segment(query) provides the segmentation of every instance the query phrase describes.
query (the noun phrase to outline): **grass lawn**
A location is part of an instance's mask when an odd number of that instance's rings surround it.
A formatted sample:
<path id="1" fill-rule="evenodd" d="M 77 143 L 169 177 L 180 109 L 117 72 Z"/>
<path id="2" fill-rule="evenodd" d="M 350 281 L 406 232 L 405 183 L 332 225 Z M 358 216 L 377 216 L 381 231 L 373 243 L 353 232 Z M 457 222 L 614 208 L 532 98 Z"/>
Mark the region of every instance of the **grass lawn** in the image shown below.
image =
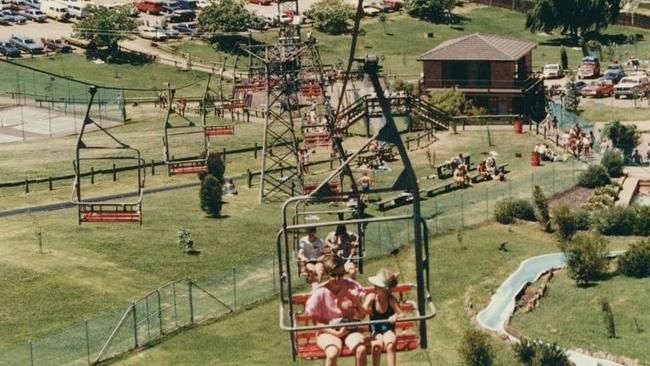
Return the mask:
<path id="1" fill-rule="evenodd" d="M 586 109 L 581 113 L 581 117 L 591 122 L 598 121 L 604 121 L 606 122 L 614 120 L 623 121 L 641 121 L 648 120 L 649 112 L 647 108 L 642 109 L 609 107 L 607 108 L 592 108 Z"/>
<path id="2" fill-rule="evenodd" d="M 361 27 L 364 32 L 359 38 L 357 57 L 371 52 L 383 56 L 384 71 L 389 74 L 404 75 L 408 78 L 417 78 L 422 68 L 416 57 L 446 40 L 474 33 L 492 34 L 537 42 L 538 46 L 533 52 L 533 68 L 539 71 L 545 63 L 560 63 L 560 44 L 566 40 L 555 35 L 542 35 L 531 33 L 524 29 L 525 15 L 520 13 L 494 7 L 468 5 L 457 10 L 464 18 L 460 25 L 452 26 L 441 24 L 434 24 L 412 18 L 406 15 L 391 14 L 384 25 L 376 19 L 364 19 Z M 335 64 L 339 59 L 346 61 L 351 39 L 350 35 L 334 36 L 312 31 L 320 45 L 320 51 L 324 64 Z M 637 28 L 610 26 L 604 34 L 614 39 L 619 34 L 643 33 L 646 39 L 636 44 L 616 47 L 616 58 L 623 59 L 626 51 L 631 55 L 636 53 L 641 57 L 650 50 L 649 31 Z M 179 45 L 173 45 L 178 51 L 190 53 L 210 62 L 221 62 L 226 54 L 222 51 L 216 51 L 210 46 L 200 41 L 189 41 Z M 582 52 L 576 47 L 567 47 L 567 51 L 570 67 L 578 67 Z M 253 35 L 256 40 L 270 43 L 275 41 L 278 33 L 273 30 Z M 428 38 L 427 33 L 434 33 L 434 38 Z"/>
<path id="3" fill-rule="evenodd" d="M 429 349 L 403 353 L 398 356 L 400 365 L 461 365 L 457 349 L 464 330 L 475 326 L 471 318 L 489 301 L 490 296 L 507 276 L 516 269 L 521 260 L 537 254 L 557 251 L 553 237 L 543 233 L 535 224 L 521 224 L 509 227 L 493 223 L 466 230 L 465 238 L 468 248 L 462 251 L 458 246 L 455 234 L 440 236 L 430 242 L 432 261 L 431 266 L 432 296 L 438 312 L 437 317 L 428 323 Z M 291 361 L 288 336 L 279 331 L 277 324 L 277 302 L 271 302 L 207 326 L 197 328 L 173 337 L 152 348 L 116 362 L 121 365 L 235 365 L 244 363 L 248 365 L 287 365 Z M 404 282 L 414 281 L 413 262 L 413 250 L 409 247 L 394 257 L 373 261 L 360 280 L 361 284 L 367 284 L 366 276 L 372 274 L 382 266 L 399 270 L 405 276 Z M 494 338 L 491 343 L 497 350 L 497 365 L 513 365 L 514 360 L 507 346 Z M 498 251 L 498 245 L 504 241 L 508 242 L 509 252 Z M 467 312 L 466 307 L 469 302 L 473 303 L 473 308 Z M 348 359 L 341 364 L 352 365 L 352 361 Z M 297 362 L 306 365 L 314 362 Z"/>
<path id="4" fill-rule="evenodd" d="M 650 364 L 650 350 L 647 346 L 650 342 L 650 314 L 648 310 L 650 279 L 637 279 L 620 276 L 615 276 L 607 280 L 598 282 L 594 287 L 578 288 L 565 272 L 560 272 L 549 284 L 547 293 L 533 312 L 525 314 L 519 314 L 514 317 L 513 327 L 532 338 L 537 338 L 556 343 L 564 347 L 576 347 L 584 349 L 605 351 L 616 355 L 639 359 L 641 364 Z M 602 299 L 607 299 L 611 305 L 615 320 L 617 337 L 612 339 L 608 338 L 603 320 L 600 303 Z M 635 320 L 640 325 L 641 332 L 636 331 Z"/>
<path id="5" fill-rule="evenodd" d="M 202 80 L 206 80 L 208 74 L 198 71 L 188 71 L 177 69 L 171 66 L 154 63 L 132 65 L 128 64 L 97 64 L 86 59 L 82 54 L 67 54 L 47 57 L 42 57 L 16 61 L 22 64 L 56 74 L 63 75 L 78 80 L 110 87 L 125 88 L 164 88 L 163 83 L 168 82 L 175 86 L 179 87 Z M 62 79 L 51 80 L 49 75 L 37 73 L 5 63 L 0 63 L 0 92 L 9 92 L 18 90 L 17 79 L 20 79 L 20 89 L 29 94 L 60 96 L 86 97 L 86 87 L 82 85 L 68 82 Z M 205 82 L 184 89 L 185 95 L 198 96 L 202 95 Z M 125 97 L 153 97 L 157 93 L 142 91 L 125 91 Z"/>

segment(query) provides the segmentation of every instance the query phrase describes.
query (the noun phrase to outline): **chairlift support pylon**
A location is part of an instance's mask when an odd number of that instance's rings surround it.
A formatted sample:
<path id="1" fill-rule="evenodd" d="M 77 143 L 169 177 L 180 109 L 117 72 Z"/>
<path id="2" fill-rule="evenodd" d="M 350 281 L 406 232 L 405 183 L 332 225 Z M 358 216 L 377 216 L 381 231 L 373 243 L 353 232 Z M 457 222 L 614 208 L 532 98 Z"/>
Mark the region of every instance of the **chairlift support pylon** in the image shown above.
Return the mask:
<path id="1" fill-rule="evenodd" d="M 97 223 L 106 222 L 137 222 L 142 224 L 142 199 L 144 191 L 145 177 L 144 162 L 138 149 L 133 148 L 119 140 L 90 117 L 90 113 L 98 88 L 92 85 L 89 89 L 90 96 L 80 131 L 77 138 L 75 149 L 75 158 L 73 165 L 75 173 L 71 201 L 77 208 L 77 218 L 78 224 L 85 222 Z M 135 161 L 137 169 L 137 199 L 130 202 L 113 202 L 101 201 L 85 198 L 82 193 L 81 172 L 81 162 L 89 160 L 122 161 Z M 101 132 L 110 138 L 115 144 L 114 146 L 106 146 L 87 144 L 84 140 L 85 129 L 92 124 Z M 131 155 L 111 155 L 98 157 L 90 156 L 84 156 L 83 151 L 101 151 L 129 152 Z M 123 197 L 117 195 L 118 199 Z"/>
<path id="2" fill-rule="evenodd" d="M 390 110 L 390 105 L 384 95 L 378 76 L 379 65 L 376 57 L 367 57 L 364 61 L 364 71 L 368 75 L 379 100 L 385 123 L 363 148 L 346 159 L 341 166 L 322 182 L 316 190 L 317 192 L 328 185 L 329 181 L 342 172 L 354 159 L 357 154 L 369 146 L 371 141 L 379 140 L 391 143 L 396 147 L 404 166 L 403 170 L 392 187 L 383 189 L 371 189 L 369 193 L 400 191 L 408 191 L 413 195 L 412 214 L 378 217 L 370 217 L 362 216 L 346 220 L 336 220 L 327 222 L 305 223 L 288 222 L 287 215 L 289 207 L 293 204 L 327 201 L 332 198 L 319 195 L 309 195 L 289 198 L 282 207 L 282 227 L 276 236 L 276 248 L 278 259 L 280 318 L 280 329 L 289 332 L 293 359 L 295 361 L 297 356 L 307 359 L 324 358 L 324 352 L 316 348 L 314 343 L 298 344 L 299 339 L 312 337 L 318 329 L 331 328 L 331 325 L 298 325 L 299 321 L 304 321 L 304 316 L 297 312 L 294 306 L 307 300 L 307 294 L 293 296 L 292 269 L 295 258 L 292 254 L 293 248 L 290 244 L 297 231 L 313 227 L 327 227 L 339 224 L 354 225 L 371 225 L 377 223 L 404 220 L 412 221 L 416 272 L 415 276 L 416 282 L 415 286 L 404 285 L 399 290 L 405 292 L 414 287 L 417 294 L 416 301 L 411 308 L 416 314 L 397 321 L 397 328 L 406 328 L 409 322 L 417 322 L 418 334 L 405 334 L 397 339 L 398 350 L 406 351 L 418 348 L 428 348 L 426 321 L 436 316 L 436 310 L 430 297 L 428 232 L 426 221 L 421 219 L 419 189 L 415 172 L 411 164 L 405 147 L 400 137 Z M 347 323 L 350 327 L 362 327 L 386 321 L 362 321 Z M 354 197 L 357 191 L 339 193 L 345 197 Z M 349 351 L 341 353 L 343 357 L 352 355 Z M 365 243 L 366 247 L 372 244 Z"/>

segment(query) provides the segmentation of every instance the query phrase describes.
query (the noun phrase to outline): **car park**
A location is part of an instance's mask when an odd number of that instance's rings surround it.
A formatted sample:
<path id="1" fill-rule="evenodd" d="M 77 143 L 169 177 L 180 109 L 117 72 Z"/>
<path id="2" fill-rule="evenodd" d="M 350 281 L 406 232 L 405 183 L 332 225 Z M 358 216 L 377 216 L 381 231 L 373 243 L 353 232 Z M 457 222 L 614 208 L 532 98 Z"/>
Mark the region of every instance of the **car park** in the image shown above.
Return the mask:
<path id="1" fill-rule="evenodd" d="M 592 81 L 587 85 L 581 89 L 581 94 L 585 97 L 589 96 L 598 98 L 601 97 L 610 96 L 613 94 L 614 84 L 610 81 L 600 79 L 598 80 Z"/>
<path id="2" fill-rule="evenodd" d="M 0 42 L 0 54 L 10 57 L 19 57 L 21 53 L 20 50 L 10 43 L 8 42 Z"/>
<path id="3" fill-rule="evenodd" d="M 90 15 L 90 14 L 86 8 L 87 5 L 82 3 L 71 3 L 67 4 L 67 11 L 70 16 L 71 17 L 79 19 L 82 19 Z"/>
<path id="4" fill-rule="evenodd" d="M 69 19 L 69 14 L 67 10 L 67 5 L 57 2 L 51 1 L 49 2 L 45 2 L 41 4 L 41 8 L 40 10 L 50 18 L 60 21 L 64 21 Z"/>
<path id="5" fill-rule="evenodd" d="M 150 14 L 159 14 L 162 10 L 162 3 L 156 0 L 137 0 L 132 3 L 138 11 Z"/>
<path id="6" fill-rule="evenodd" d="M 619 99 L 622 95 L 628 98 L 636 98 L 641 96 L 647 93 L 650 89 L 650 81 L 647 76 L 639 75 L 633 76 L 627 76 L 622 79 L 614 88 L 613 94 L 615 99 Z"/>
<path id="7" fill-rule="evenodd" d="M 47 49 L 51 51 L 63 53 L 68 53 L 72 52 L 72 47 L 61 39 L 57 39 L 41 38 L 41 41 L 45 47 Z"/>
<path id="8" fill-rule="evenodd" d="M 40 54 L 44 52 L 43 46 L 35 41 L 31 38 L 26 36 L 18 35 L 14 35 L 9 39 L 9 43 L 10 43 L 22 51 L 32 54 Z"/>
<path id="9" fill-rule="evenodd" d="M 599 77 L 601 72 L 599 58 L 596 56 L 586 56 L 582 58 L 580 67 L 578 68 L 577 75 L 577 79 L 590 78 L 595 78 Z"/>
<path id="10" fill-rule="evenodd" d="M 27 19 L 15 11 L 11 10 L 3 10 L 0 12 L 0 16 L 1 16 L 8 20 L 9 22 L 17 24 L 23 24 L 25 23 Z"/>
<path id="11" fill-rule="evenodd" d="M 23 11 L 19 13 L 19 14 L 28 19 L 37 22 L 45 22 L 47 21 L 47 17 L 41 10 L 37 9 L 30 8 Z"/>
<path id="12" fill-rule="evenodd" d="M 24 5 L 25 3 L 26 7 L 34 9 L 40 9 L 41 5 L 41 1 L 39 0 L 24 0 Z"/>
<path id="13" fill-rule="evenodd" d="M 190 10 L 175 10 L 174 12 L 165 15 L 165 18 L 167 22 L 172 23 L 187 22 L 192 21 L 195 19 L 196 15 L 194 11 Z"/>
<path id="14" fill-rule="evenodd" d="M 181 9 L 177 2 L 173 1 L 164 1 L 166 2 L 162 2 L 161 8 L 161 12 L 169 14 Z"/>
<path id="15" fill-rule="evenodd" d="M 542 77 L 545 79 L 550 79 L 559 78 L 563 77 L 563 73 L 562 69 L 559 64 L 546 64 L 542 69 Z"/>

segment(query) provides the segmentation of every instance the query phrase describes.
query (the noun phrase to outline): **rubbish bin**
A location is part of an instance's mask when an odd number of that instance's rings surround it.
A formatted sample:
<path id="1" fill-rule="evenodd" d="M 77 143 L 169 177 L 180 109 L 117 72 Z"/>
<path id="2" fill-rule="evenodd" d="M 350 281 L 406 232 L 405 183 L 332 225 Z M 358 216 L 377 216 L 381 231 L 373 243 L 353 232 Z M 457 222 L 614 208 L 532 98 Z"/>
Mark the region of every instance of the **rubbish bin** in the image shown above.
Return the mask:
<path id="1" fill-rule="evenodd" d="M 536 166 L 540 166 L 541 157 L 539 152 L 533 151 L 531 153 L 531 166 L 535 167 Z"/>
<path id="2" fill-rule="evenodd" d="M 519 118 L 514 120 L 514 132 L 518 134 L 522 134 L 523 132 L 523 120 Z"/>

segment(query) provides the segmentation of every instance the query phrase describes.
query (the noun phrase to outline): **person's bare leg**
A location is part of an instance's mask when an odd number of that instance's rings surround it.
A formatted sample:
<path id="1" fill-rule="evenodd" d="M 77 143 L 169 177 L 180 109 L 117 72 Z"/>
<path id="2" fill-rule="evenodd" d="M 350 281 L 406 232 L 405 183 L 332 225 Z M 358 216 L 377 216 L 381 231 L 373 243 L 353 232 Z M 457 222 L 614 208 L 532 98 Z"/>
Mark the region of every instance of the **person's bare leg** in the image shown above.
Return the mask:
<path id="1" fill-rule="evenodd" d="M 383 345 L 382 336 L 381 334 L 377 334 L 376 333 L 375 338 L 371 343 L 372 351 L 372 360 L 373 366 L 380 366 L 381 362 L 381 358 Z"/>
<path id="2" fill-rule="evenodd" d="M 355 356 L 356 366 L 367 366 L 367 356 L 366 352 L 367 350 L 364 344 L 364 340 L 365 338 L 363 334 L 357 332 L 349 334 L 346 338 L 345 341 L 346 346 L 351 350 L 353 350 Z"/>
<path id="3" fill-rule="evenodd" d="M 355 352 L 355 356 L 356 366 L 367 366 L 367 359 L 366 346 L 362 344 L 361 344 L 356 347 Z"/>
<path id="4" fill-rule="evenodd" d="M 317 338 L 317 345 L 324 351 L 325 355 L 325 366 L 336 366 L 339 355 L 342 347 L 342 343 L 339 337 L 329 334 L 320 334 Z"/>
<path id="5" fill-rule="evenodd" d="M 387 353 L 387 362 L 388 366 L 396 366 L 396 352 L 395 348 L 396 340 L 396 336 L 393 331 L 389 331 L 384 334 L 383 342 Z"/>
<path id="6" fill-rule="evenodd" d="M 324 267 L 322 263 L 316 263 L 314 266 L 314 270 L 316 274 L 318 282 L 319 284 L 322 280 L 322 278 L 324 274 Z"/>
<path id="7" fill-rule="evenodd" d="M 336 366 L 337 364 L 338 357 L 339 353 L 339 350 L 334 346 L 330 346 L 325 349 L 325 354 L 326 358 L 325 361 L 325 366 Z"/>

